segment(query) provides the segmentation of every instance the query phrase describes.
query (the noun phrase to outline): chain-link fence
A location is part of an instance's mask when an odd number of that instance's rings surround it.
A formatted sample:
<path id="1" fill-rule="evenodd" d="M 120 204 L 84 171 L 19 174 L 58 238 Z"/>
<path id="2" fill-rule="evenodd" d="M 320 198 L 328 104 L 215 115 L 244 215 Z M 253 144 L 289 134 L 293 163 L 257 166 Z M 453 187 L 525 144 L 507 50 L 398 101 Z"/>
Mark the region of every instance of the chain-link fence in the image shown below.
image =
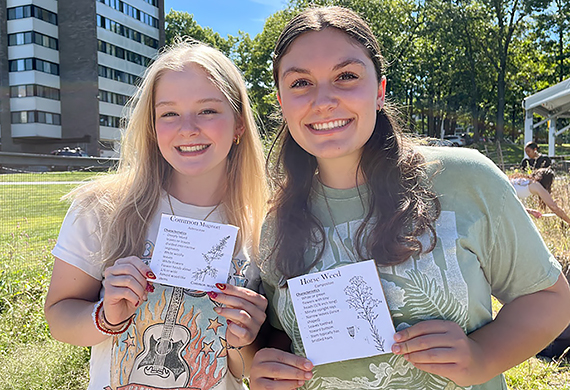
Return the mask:
<path id="1" fill-rule="evenodd" d="M 25 268 L 29 266 L 34 267 L 38 264 L 38 257 L 48 256 L 58 234 L 60 226 L 69 206 L 69 202 L 61 200 L 62 196 L 85 181 L 93 178 L 97 173 L 87 171 L 47 172 L 40 173 L 29 170 L 4 168 L 4 174 L 0 175 L 0 244 L 0 266 L 5 267 Z"/>

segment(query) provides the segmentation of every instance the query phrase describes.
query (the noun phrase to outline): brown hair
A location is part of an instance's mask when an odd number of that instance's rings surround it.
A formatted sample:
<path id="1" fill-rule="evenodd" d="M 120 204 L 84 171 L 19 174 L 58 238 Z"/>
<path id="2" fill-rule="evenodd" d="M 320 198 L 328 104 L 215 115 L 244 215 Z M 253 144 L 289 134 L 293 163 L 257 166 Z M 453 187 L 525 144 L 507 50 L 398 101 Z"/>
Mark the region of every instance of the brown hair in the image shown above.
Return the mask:
<path id="1" fill-rule="evenodd" d="M 550 168 L 540 168 L 533 172 L 530 176 L 530 178 L 538 182 L 550 193 L 551 193 L 554 176 L 554 171 Z"/>
<path id="2" fill-rule="evenodd" d="M 428 231 L 431 239 L 428 252 L 434 248 L 436 241 L 434 222 L 440 214 L 440 203 L 432 191 L 424 168 L 425 164 L 423 156 L 413 149 L 411 143 L 404 136 L 389 105 L 378 112 L 373 133 L 362 149 L 359 166 L 371 194 L 367 205 L 368 211 L 356 233 L 357 253 L 362 258 L 374 258 L 378 264 L 387 265 L 399 264 L 424 249 L 418 237 Z M 304 150 L 290 135 L 287 125 L 284 121 L 270 152 L 268 163 L 275 151 L 275 144 L 280 140 L 273 178 L 277 188 L 273 199 L 271 212 L 274 218 L 276 242 L 271 255 L 275 256 L 276 268 L 287 278 L 305 273 L 319 261 L 324 249 L 324 233 L 322 225 L 311 212 L 309 196 L 318 167 L 316 158 Z M 362 47 L 374 64 L 377 78 L 379 83 L 383 74 L 383 60 L 378 43 L 368 25 L 353 11 L 340 7 L 309 8 L 292 19 L 284 29 L 278 40 L 274 51 L 273 70 L 275 85 L 279 88 L 278 77 L 280 62 L 295 39 L 307 32 L 334 28 L 346 34 Z M 305 263 L 304 255 L 310 245 L 318 245 L 320 249 L 310 265 Z M 372 229 L 367 229 L 369 223 Z"/>

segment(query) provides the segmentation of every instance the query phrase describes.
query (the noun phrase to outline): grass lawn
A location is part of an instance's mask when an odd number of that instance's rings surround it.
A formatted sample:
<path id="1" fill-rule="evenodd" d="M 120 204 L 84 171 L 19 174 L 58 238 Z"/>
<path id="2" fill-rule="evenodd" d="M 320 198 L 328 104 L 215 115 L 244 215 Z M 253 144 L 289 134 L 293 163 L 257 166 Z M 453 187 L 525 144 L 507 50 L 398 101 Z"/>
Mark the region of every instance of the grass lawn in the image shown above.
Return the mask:
<path id="1" fill-rule="evenodd" d="M 60 343 L 52 339 L 43 316 L 43 303 L 49 284 L 53 260 L 50 251 L 53 246 L 69 203 L 59 201 L 60 197 L 73 188 L 73 184 L 49 185 L 22 185 L 15 182 L 56 181 L 83 181 L 93 177 L 93 173 L 58 173 L 54 174 L 0 175 L 0 182 L 10 182 L 15 184 L 0 186 L 0 279 L 0 368 L 0 390 L 12 390 L 61 389 L 78 390 L 87 388 L 89 349 Z M 533 358 L 506 372 L 506 376 L 510 389 L 519 390 L 541 389 L 545 390 L 564 389 L 570 390 L 570 368 L 564 363 L 549 363 Z M 549 247 L 565 267 L 570 267 L 570 229 L 555 219 L 544 218 L 535 221 Z M 570 211 L 569 191 L 570 178 L 556 181 L 554 196 L 564 209 Z"/>

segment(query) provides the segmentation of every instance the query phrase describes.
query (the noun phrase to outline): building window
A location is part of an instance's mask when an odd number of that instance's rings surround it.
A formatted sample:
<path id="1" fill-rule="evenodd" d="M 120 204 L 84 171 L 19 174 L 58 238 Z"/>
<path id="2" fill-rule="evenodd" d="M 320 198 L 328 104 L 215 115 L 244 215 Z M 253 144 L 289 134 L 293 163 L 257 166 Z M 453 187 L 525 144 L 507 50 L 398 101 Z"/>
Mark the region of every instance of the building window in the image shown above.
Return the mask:
<path id="1" fill-rule="evenodd" d="M 41 85 L 33 84 L 29 84 L 25 85 L 11 86 L 10 91 L 10 95 L 12 98 L 31 97 L 40 97 L 55 100 L 60 100 L 60 93 L 59 89 L 49 87 Z"/>
<path id="2" fill-rule="evenodd" d="M 18 112 L 11 112 L 11 123 L 14 124 L 36 123 L 40 123 L 56 125 L 61 125 L 61 119 L 60 114 L 40 111 L 22 111 Z"/>
<path id="3" fill-rule="evenodd" d="M 125 95 L 119 94 L 112 92 L 101 90 L 99 90 L 99 99 L 100 101 L 114 104 L 125 106 L 128 101 L 130 97 Z"/>
<path id="4" fill-rule="evenodd" d="M 107 115 L 100 115 L 100 126 L 119 128 L 121 127 L 121 118 L 113 116 Z"/>
<path id="5" fill-rule="evenodd" d="M 139 81 L 139 77 L 122 71 L 100 65 L 99 64 L 98 71 L 98 76 L 102 77 L 125 83 L 132 85 L 137 85 Z"/>
<path id="6" fill-rule="evenodd" d="M 134 41 L 145 44 L 145 45 L 155 49 L 158 49 L 159 44 L 158 40 L 132 29 L 103 16 L 97 15 L 97 26 L 113 32 L 117 34 L 128 38 Z"/>
<path id="7" fill-rule="evenodd" d="M 33 5 L 27 5 L 23 6 L 9 8 L 7 11 L 8 20 L 20 19 L 25 18 L 33 17 L 55 25 L 57 25 L 57 14 L 40 7 Z"/>
<path id="8" fill-rule="evenodd" d="M 54 63 L 36 58 L 28 58 L 24 59 L 9 60 L 9 71 L 12 72 L 27 71 L 34 70 L 55 75 L 59 75 L 59 65 Z"/>
<path id="9" fill-rule="evenodd" d="M 33 31 L 26 32 L 22 32 L 8 35 L 8 42 L 9 46 L 21 45 L 25 44 L 29 44 L 33 43 L 56 50 L 58 50 L 58 40 L 49 36 Z"/>
<path id="10" fill-rule="evenodd" d="M 136 64 L 147 67 L 151 60 L 151 59 L 134 52 L 129 51 L 104 41 L 98 40 L 98 49 L 99 51 Z"/>
<path id="11" fill-rule="evenodd" d="M 158 7 L 158 0 L 143 0 L 146 2 L 156 7 Z"/>
<path id="12" fill-rule="evenodd" d="M 158 29 L 158 20 L 152 16 L 120 0 L 97 0 L 100 2 L 125 14 L 146 24 Z"/>

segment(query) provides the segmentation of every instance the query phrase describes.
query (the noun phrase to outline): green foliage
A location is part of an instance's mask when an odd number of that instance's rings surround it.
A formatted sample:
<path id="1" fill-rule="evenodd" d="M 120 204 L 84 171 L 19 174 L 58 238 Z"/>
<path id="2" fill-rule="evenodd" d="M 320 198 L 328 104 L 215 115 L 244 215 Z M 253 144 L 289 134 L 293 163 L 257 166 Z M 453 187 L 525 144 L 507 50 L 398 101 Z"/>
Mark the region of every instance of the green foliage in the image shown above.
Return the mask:
<path id="1" fill-rule="evenodd" d="M 50 251 L 54 244 L 63 218 L 69 205 L 65 202 L 60 202 L 60 197 L 72 188 L 71 184 L 49 185 L 23 185 L 14 182 L 79 181 L 92 177 L 92 173 L 61 173 L 57 174 L 30 174 L 0 175 L 0 182 L 16 184 L 3 185 L 0 194 L 0 239 L 2 243 L 0 250 L 0 364 L 3 368 L 0 372 L 0 389 L 85 389 L 88 381 L 88 371 L 89 349 L 72 346 L 55 341 L 51 337 L 43 313 L 44 300 L 48 289 L 53 261 Z"/>
<path id="2" fill-rule="evenodd" d="M 233 48 L 237 41 L 237 38 L 230 35 L 226 38 L 221 37 L 219 33 L 215 32 L 209 27 L 203 28 L 194 20 L 193 15 L 179 11 L 171 10 L 165 17 L 166 26 L 165 30 L 166 40 L 166 44 L 171 44 L 181 37 L 190 37 L 217 48 L 228 56 L 231 56 Z"/>

